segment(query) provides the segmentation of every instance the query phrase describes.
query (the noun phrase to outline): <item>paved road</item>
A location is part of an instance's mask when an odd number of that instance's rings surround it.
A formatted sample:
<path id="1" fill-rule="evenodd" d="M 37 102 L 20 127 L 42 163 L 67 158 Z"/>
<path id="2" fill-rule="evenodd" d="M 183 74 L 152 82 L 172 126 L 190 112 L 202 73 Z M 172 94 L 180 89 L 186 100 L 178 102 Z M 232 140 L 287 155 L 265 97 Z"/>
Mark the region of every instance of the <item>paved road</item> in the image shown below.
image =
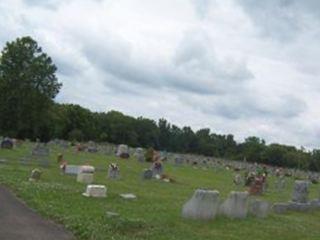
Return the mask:
<path id="1" fill-rule="evenodd" d="M 15 197 L 9 190 L 4 187 L 0 186 L 0 239 L 3 240 L 69 240 L 74 239 L 71 234 L 66 231 L 63 227 L 56 224 L 47 220 L 42 219 L 41 217 Z"/>

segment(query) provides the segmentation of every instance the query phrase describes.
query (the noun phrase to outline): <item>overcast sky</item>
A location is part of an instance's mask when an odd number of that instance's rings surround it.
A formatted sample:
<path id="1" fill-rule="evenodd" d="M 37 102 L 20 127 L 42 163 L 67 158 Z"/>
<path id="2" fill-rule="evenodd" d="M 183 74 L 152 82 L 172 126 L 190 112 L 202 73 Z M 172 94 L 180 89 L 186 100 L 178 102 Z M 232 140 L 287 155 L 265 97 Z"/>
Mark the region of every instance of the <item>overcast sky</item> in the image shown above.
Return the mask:
<path id="1" fill-rule="evenodd" d="M 114 109 L 133 116 L 143 116 L 157 120 L 162 117 L 179 126 L 189 125 L 194 129 L 209 127 L 215 132 L 225 134 L 232 133 L 239 142 L 248 136 L 255 135 L 263 138 L 269 143 L 274 142 L 320 148 L 320 46 L 320 1 L 316 0 L 106 0 L 0 0 L 0 47 L 18 37 L 28 35 L 33 37 L 53 59 L 58 68 L 58 78 L 63 83 L 63 87 L 56 100 L 65 103 L 76 103 L 95 111 L 108 111 Z"/>

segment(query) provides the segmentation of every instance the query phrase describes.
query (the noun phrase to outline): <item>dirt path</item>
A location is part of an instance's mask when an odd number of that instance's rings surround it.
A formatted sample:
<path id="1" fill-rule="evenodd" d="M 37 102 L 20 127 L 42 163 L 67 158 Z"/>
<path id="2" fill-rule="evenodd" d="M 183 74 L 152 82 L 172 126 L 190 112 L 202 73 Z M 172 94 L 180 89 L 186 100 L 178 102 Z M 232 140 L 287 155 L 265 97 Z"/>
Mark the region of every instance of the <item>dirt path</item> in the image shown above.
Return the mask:
<path id="1" fill-rule="evenodd" d="M 63 227 L 56 224 L 47 220 L 42 219 L 39 215 L 29 208 L 13 195 L 9 190 L 4 187 L 0 186 L 0 239 L 3 240 L 69 240 L 74 239 L 71 234 L 66 231 Z"/>

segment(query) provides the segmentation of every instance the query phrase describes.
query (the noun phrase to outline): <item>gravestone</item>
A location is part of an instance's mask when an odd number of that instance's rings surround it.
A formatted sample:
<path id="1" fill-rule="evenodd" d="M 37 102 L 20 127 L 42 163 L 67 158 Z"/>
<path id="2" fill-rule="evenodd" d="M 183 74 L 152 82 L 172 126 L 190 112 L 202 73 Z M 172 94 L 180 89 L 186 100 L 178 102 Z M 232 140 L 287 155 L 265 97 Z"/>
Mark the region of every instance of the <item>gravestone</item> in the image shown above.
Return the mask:
<path id="1" fill-rule="evenodd" d="M 288 209 L 289 210 L 293 211 L 304 212 L 309 211 L 313 209 L 312 207 L 313 207 L 310 202 L 303 203 L 297 202 L 289 202 Z"/>
<path id="2" fill-rule="evenodd" d="M 14 145 L 13 141 L 11 139 L 7 138 L 5 138 L 5 139 L 1 141 L 1 148 L 4 149 L 12 149 Z"/>
<path id="3" fill-rule="evenodd" d="M 37 156 L 45 156 L 45 157 L 49 156 L 49 149 L 43 145 L 41 144 L 37 144 L 35 148 L 32 151 L 32 155 Z"/>
<path id="4" fill-rule="evenodd" d="M 197 189 L 192 197 L 189 201 L 184 204 L 182 211 L 182 216 L 183 218 L 187 218 L 201 220 L 209 220 L 214 219 L 218 211 L 219 207 L 219 192 L 217 191 L 207 190 Z"/>
<path id="5" fill-rule="evenodd" d="M 301 203 L 306 203 L 308 202 L 308 198 L 309 190 L 308 191 L 309 185 L 309 181 L 302 181 L 298 180 L 294 182 L 296 183 L 295 184 L 294 189 L 292 196 L 292 202 Z"/>
<path id="6" fill-rule="evenodd" d="M 233 219 L 241 219 L 246 218 L 248 211 L 248 196 L 249 196 L 248 192 L 238 192 L 232 191 L 229 195 L 228 199 L 226 199 L 220 207 L 220 213 L 223 215 Z"/>
<path id="7" fill-rule="evenodd" d="M 49 160 L 49 155 L 50 153 L 49 148 L 39 143 L 38 142 L 36 146 L 32 151 L 32 156 L 37 160 L 39 165 L 46 168 L 47 166 L 48 168 L 50 163 Z"/>
<path id="8" fill-rule="evenodd" d="M 94 178 L 94 174 L 92 173 L 85 173 L 81 172 L 77 174 L 77 182 L 83 183 L 90 184 L 93 182 Z"/>
<path id="9" fill-rule="evenodd" d="M 137 198 L 136 195 L 135 195 L 131 193 L 127 193 L 125 194 L 120 194 L 120 197 L 126 200 L 133 200 Z"/>
<path id="10" fill-rule="evenodd" d="M 236 186 L 240 186 L 242 183 L 243 182 L 240 174 L 236 174 L 233 179 L 233 182 Z"/>
<path id="11" fill-rule="evenodd" d="M 69 146 L 69 142 L 62 140 L 60 140 L 59 143 L 60 147 L 64 149 L 67 149 Z"/>
<path id="12" fill-rule="evenodd" d="M 249 213 L 254 216 L 260 218 L 266 218 L 268 216 L 270 205 L 268 202 L 260 200 L 252 200 L 249 205 Z"/>
<path id="13" fill-rule="evenodd" d="M 20 158 L 20 164 L 23 165 L 30 165 L 32 160 L 32 157 L 28 156 L 27 156 Z"/>
<path id="14" fill-rule="evenodd" d="M 111 179 L 118 179 L 120 176 L 120 170 L 117 164 L 113 163 L 109 165 L 108 172 L 108 178 Z"/>
<path id="15" fill-rule="evenodd" d="M 120 214 L 115 212 L 107 211 L 106 214 L 107 217 L 110 218 L 119 217 L 120 215 Z"/>
<path id="16" fill-rule="evenodd" d="M 87 165 L 83 165 L 79 167 L 79 173 L 89 173 L 93 174 L 95 172 L 95 168 L 93 166 Z"/>
<path id="17" fill-rule="evenodd" d="M 184 162 L 183 158 L 179 156 L 175 158 L 174 161 L 175 165 L 178 166 L 182 165 Z"/>
<path id="18" fill-rule="evenodd" d="M 86 189 L 86 191 L 84 194 L 83 192 L 83 196 L 89 197 L 93 197 L 102 198 L 106 197 L 107 192 L 107 188 L 103 185 L 88 185 Z"/>
<path id="19" fill-rule="evenodd" d="M 280 214 L 282 214 L 288 211 L 289 209 L 289 203 L 274 203 L 272 207 L 272 209 L 275 213 Z"/>
<path id="20" fill-rule="evenodd" d="M 88 143 L 87 152 L 92 153 L 97 153 L 98 152 L 98 148 L 96 144 L 97 143 L 92 142 L 94 141 L 89 141 Z"/>
<path id="21" fill-rule="evenodd" d="M 284 176 L 281 176 L 277 177 L 275 184 L 275 187 L 277 191 L 281 191 L 285 189 L 286 183 L 285 177 Z"/>
<path id="22" fill-rule="evenodd" d="M 152 167 L 153 177 L 161 176 L 163 172 L 163 164 L 159 161 L 157 161 L 153 163 Z"/>
<path id="23" fill-rule="evenodd" d="M 29 181 L 36 181 L 40 180 L 42 172 L 38 169 L 33 169 L 30 176 Z"/>
<path id="24" fill-rule="evenodd" d="M 152 179 L 153 173 L 154 172 L 150 169 L 146 169 L 144 170 L 142 175 L 143 179 L 149 180 Z"/>
<path id="25" fill-rule="evenodd" d="M 320 200 L 319 199 L 315 199 L 310 201 L 311 208 L 315 210 L 320 209 Z"/>
<path id="26" fill-rule="evenodd" d="M 126 159 L 130 157 L 129 150 L 128 146 L 126 145 L 122 144 L 120 145 L 119 145 L 117 149 L 116 156 L 117 156 L 121 158 Z"/>
<path id="27" fill-rule="evenodd" d="M 95 146 L 89 146 L 87 149 L 88 152 L 91 153 L 97 153 L 98 152 L 98 148 Z"/>
<path id="28" fill-rule="evenodd" d="M 73 175 L 77 175 L 80 171 L 80 167 L 82 166 L 76 165 L 66 165 L 64 173 L 65 172 L 67 174 Z"/>
<path id="29" fill-rule="evenodd" d="M 142 162 L 141 163 L 145 162 L 145 157 L 144 152 L 142 148 L 137 148 L 135 152 L 135 157 L 137 158 L 138 162 Z"/>

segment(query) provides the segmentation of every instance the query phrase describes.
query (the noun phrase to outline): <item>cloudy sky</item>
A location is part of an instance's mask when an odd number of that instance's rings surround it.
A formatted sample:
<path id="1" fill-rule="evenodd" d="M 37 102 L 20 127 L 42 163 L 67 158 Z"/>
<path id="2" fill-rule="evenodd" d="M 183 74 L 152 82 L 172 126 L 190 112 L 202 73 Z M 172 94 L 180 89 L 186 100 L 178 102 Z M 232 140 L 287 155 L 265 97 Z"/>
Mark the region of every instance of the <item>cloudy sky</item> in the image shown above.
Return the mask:
<path id="1" fill-rule="evenodd" d="M 210 127 L 214 132 L 226 134 L 231 132 L 239 142 L 251 135 L 262 137 L 269 143 L 274 142 L 310 147 L 320 147 L 320 46 L 320 1 L 316 0 L 154 0 L 0 0 L 0 47 L 18 37 L 28 35 L 33 37 L 53 59 L 58 67 L 58 77 L 64 85 L 56 100 L 65 103 L 76 103 L 95 111 L 108 111 L 114 109 L 130 115 L 148 117 L 156 120 L 162 117 L 179 126 L 188 125 L 195 129 Z"/>

